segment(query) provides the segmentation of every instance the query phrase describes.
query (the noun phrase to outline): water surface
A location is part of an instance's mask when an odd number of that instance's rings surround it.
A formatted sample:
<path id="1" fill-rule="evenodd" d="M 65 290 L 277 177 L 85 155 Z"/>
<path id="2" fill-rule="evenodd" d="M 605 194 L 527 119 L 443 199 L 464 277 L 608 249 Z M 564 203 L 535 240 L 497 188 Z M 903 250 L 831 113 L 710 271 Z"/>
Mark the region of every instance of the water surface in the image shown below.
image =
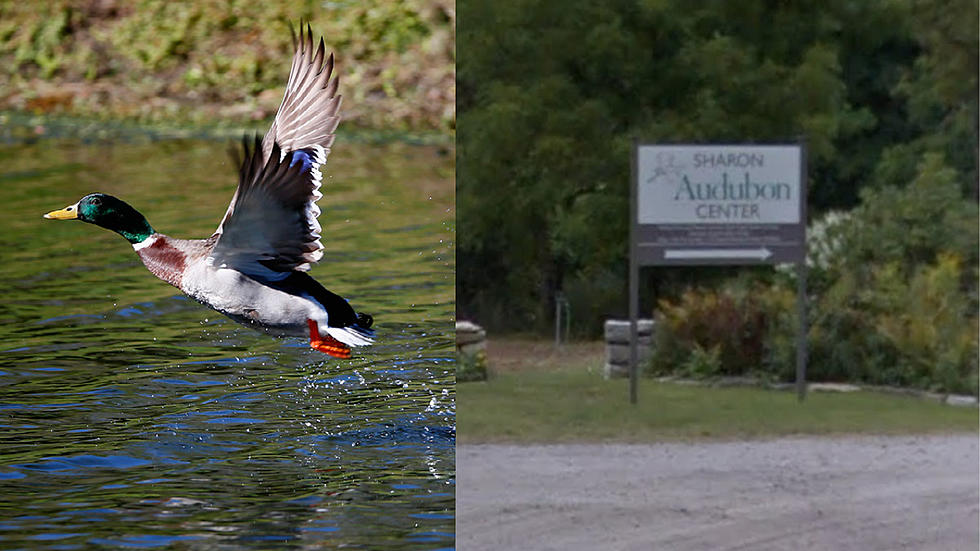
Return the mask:
<path id="1" fill-rule="evenodd" d="M 275 339 L 247 329 L 185 297 L 144 270 L 128 243 L 114 233 L 85 223 L 44 221 L 40 216 L 96 190 L 116 195 L 140 210 L 157 230 L 175 237 L 205 237 L 214 231 L 238 182 L 223 142 L 186 140 L 139 144 L 91 144 L 59 140 L 0 147 L 0 297 L 0 548 L 77 549 L 94 545 L 204 549 L 323 547 L 436 549 L 453 547 L 455 409 L 453 380 L 454 230 L 452 156 L 431 147 L 337 143 L 325 169 L 321 222 L 326 255 L 311 275 L 375 319 L 379 343 L 340 361 L 311 350 L 303 339 Z"/>

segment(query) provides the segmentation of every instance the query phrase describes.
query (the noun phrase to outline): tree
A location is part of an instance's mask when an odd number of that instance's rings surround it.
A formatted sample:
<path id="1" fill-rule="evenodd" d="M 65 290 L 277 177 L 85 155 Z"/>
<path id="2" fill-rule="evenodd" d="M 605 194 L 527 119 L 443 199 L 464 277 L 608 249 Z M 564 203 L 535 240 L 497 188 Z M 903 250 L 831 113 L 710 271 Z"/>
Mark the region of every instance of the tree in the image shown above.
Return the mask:
<path id="1" fill-rule="evenodd" d="M 618 0 L 600 3 L 583 0 L 459 0 L 458 83 L 457 192 L 459 249 L 458 298 L 461 316 L 477 316 L 489 327 L 522 330 L 540 328 L 550 317 L 556 292 L 575 293 L 575 320 L 598 332 L 597 316 L 625 310 L 625 290 L 630 146 L 634 137 L 649 141 L 782 141 L 805 137 L 809 150 L 811 210 L 850 209 L 859 203 L 862 188 L 910 183 L 923 153 L 939 149 L 956 172 L 957 186 L 976 179 L 976 17 L 948 15 L 937 1 L 903 0 L 869 3 L 840 0 L 816 4 L 756 0 L 734 3 L 693 3 L 676 0 Z M 960 15 L 976 14 L 976 6 L 963 0 Z"/>

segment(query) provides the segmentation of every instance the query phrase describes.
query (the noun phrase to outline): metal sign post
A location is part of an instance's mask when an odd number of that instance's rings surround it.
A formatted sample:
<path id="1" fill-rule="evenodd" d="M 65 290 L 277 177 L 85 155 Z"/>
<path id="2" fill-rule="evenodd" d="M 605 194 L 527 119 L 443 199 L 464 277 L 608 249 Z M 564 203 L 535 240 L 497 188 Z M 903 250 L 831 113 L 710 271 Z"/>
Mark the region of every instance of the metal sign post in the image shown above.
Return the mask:
<path id="1" fill-rule="evenodd" d="M 635 141 L 632 153 L 629 298 L 631 330 L 630 377 L 630 402 L 636 403 L 637 368 L 636 358 L 639 270 L 641 266 L 702 265 L 751 265 L 785 263 L 797 263 L 799 332 L 797 342 L 797 390 L 800 401 L 805 398 L 806 352 L 806 151 L 805 144 L 742 144 L 719 145 L 679 144 L 664 145 L 644 144 Z"/>
<path id="2" fill-rule="evenodd" d="M 638 384 L 637 359 L 638 323 L 639 281 L 637 218 L 637 188 L 636 184 L 638 172 L 638 142 L 634 139 L 631 158 L 631 186 L 629 278 L 629 302 L 630 336 L 629 371 L 630 389 L 630 404 L 637 404 L 637 388 Z"/>

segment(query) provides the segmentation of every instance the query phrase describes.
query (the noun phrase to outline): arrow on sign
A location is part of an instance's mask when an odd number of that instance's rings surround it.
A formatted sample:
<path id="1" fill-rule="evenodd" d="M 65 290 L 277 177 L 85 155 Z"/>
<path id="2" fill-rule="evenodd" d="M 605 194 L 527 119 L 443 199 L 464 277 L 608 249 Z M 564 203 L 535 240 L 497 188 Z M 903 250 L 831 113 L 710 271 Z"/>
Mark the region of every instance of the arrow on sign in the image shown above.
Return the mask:
<path id="1" fill-rule="evenodd" d="M 774 254 L 768 249 L 763 247 L 758 249 L 678 249 L 674 250 L 670 249 L 664 251 L 664 259 L 748 259 L 765 260 Z"/>

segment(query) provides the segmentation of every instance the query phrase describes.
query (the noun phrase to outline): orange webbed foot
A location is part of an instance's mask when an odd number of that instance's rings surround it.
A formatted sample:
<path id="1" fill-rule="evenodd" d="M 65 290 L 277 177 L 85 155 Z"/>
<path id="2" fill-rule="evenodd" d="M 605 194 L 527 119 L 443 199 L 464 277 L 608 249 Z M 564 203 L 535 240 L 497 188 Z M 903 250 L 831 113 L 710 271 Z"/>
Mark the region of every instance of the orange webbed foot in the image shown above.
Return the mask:
<path id="1" fill-rule="evenodd" d="M 346 345 L 329 335 L 320 335 L 317 323 L 313 320 L 308 320 L 308 326 L 310 330 L 310 344 L 311 348 L 337 358 L 346 359 L 351 358 L 351 349 Z"/>

